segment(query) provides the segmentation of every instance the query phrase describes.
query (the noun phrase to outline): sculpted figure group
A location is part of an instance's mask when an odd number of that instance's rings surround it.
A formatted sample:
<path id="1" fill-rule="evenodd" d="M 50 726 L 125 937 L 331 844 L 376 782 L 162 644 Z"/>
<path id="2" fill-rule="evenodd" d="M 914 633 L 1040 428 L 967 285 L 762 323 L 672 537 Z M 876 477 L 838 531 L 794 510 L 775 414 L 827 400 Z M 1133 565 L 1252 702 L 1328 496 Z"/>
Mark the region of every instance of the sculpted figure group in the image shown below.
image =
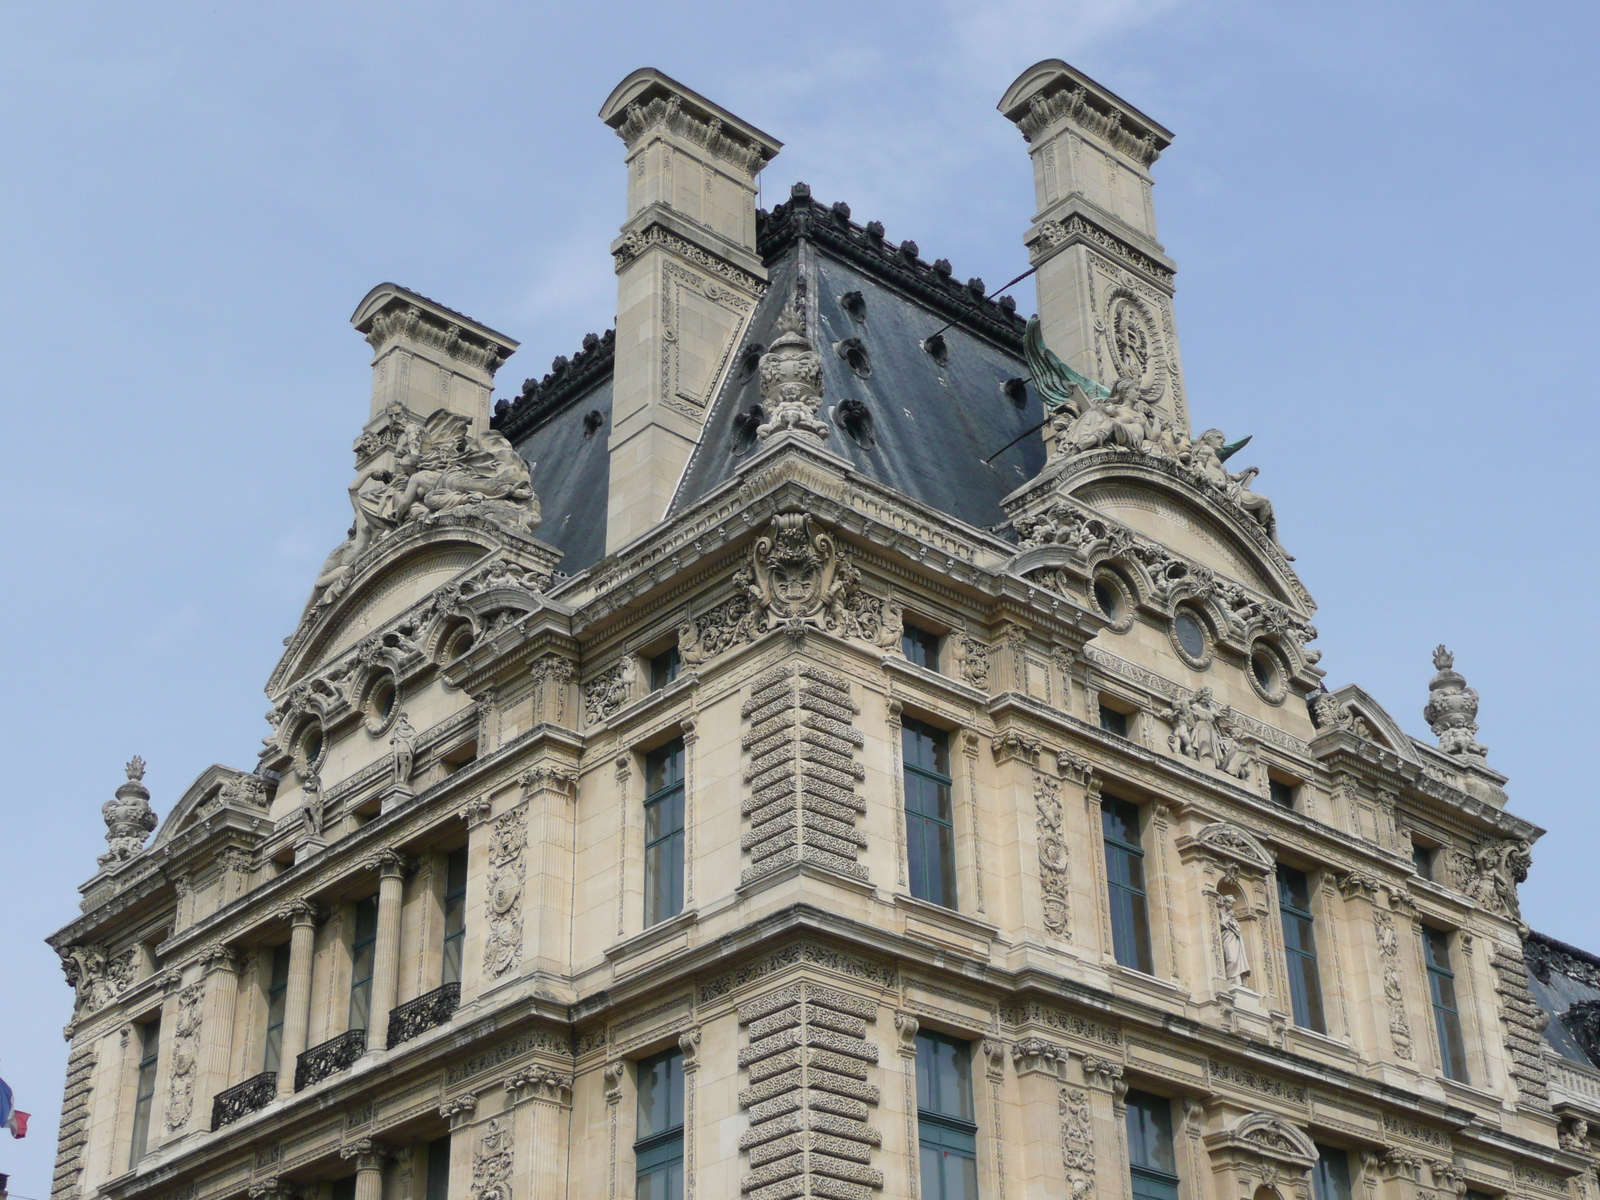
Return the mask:
<path id="1" fill-rule="evenodd" d="M 1279 548 L 1276 519 L 1270 500 L 1251 489 L 1260 469 L 1253 466 L 1232 474 L 1223 464 L 1251 439 L 1228 443 L 1222 431 L 1213 428 L 1190 441 L 1153 404 L 1160 390 L 1143 388 L 1136 379 L 1118 378 L 1109 391 L 1072 370 L 1044 345 L 1036 316 L 1030 321 L 1025 339 L 1025 352 L 1034 383 L 1044 401 L 1050 432 L 1051 462 L 1104 447 L 1126 449 L 1179 464 L 1216 489 L 1255 520 Z"/>
<path id="2" fill-rule="evenodd" d="M 321 609 L 343 592 L 353 565 L 373 543 L 408 522 L 428 520 L 447 512 L 468 509 L 522 536 L 531 536 L 541 521 L 539 500 L 533 490 L 529 465 L 502 434 L 489 428 L 473 434 L 467 417 L 441 409 L 422 421 L 398 404 L 386 413 L 394 440 L 392 468 L 371 464 L 361 470 L 348 489 L 355 517 L 344 542 L 329 555 L 317 577 L 305 615 Z"/>

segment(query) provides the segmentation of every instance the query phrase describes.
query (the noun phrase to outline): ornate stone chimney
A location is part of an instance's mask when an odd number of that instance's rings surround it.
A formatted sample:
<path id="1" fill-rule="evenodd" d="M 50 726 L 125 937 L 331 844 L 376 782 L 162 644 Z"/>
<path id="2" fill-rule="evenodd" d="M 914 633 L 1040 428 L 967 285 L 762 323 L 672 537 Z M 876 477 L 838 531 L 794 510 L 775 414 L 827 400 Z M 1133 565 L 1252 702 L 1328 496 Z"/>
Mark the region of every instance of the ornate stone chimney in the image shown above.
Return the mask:
<path id="1" fill-rule="evenodd" d="M 350 321 L 374 349 L 371 419 L 375 422 L 391 404 L 398 403 L 423 420 L 442 407 L 471 420 L 473 433 L 483 433 L 489 426 L 491 392 L 496 370 L 518 347 L 519 343 L 467 317 L 400 286 L 386 282 L 372 289 L 358 306 Z"/>
<path id="2" fill-rule="evenodd" d="M 768 279 L 755 243 L 756 177 L 782 144 L 654 69 L 642 69 L 622 80 L 602 107 L 599 115 L 627 145 L 627 212 L 621 235 L 612 248 L 619 277 L 607 537 L 607 553 L 628 544 L 662 519 L 703 424 L 708 405 L 725 373 Z"/>
<path id="3" fill-rule="evenodd" d="M 1147 389 L 1160 388 L 1155 404 L 1188 436 L 1191 432 L 1171 303 L 1175 267 L 1157 240 L 1150 167 L 1173 136 L 1150 118 L 1059 59 L 1038 62 L 1016 79 L 999 102 L 1000 112 L 1017 125 L 1030 149 L 1038 210 L 1024 240 L 1037 271 L 1038 310 L 1045 344 L 1072 368 L 1109 389 L 1119 378 L 1132 378 Z"/>

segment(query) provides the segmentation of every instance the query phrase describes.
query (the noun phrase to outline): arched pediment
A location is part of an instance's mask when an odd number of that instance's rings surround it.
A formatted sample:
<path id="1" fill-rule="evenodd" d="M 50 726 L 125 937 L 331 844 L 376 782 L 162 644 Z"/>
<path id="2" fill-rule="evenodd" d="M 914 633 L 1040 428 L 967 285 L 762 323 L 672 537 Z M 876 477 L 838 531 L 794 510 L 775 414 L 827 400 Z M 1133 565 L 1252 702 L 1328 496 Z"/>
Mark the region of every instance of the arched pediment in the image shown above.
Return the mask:
<path id="1" fill-rule="evenodd" d="M 212 764 L 193 782 L 163 820 L 149 848 L 153 849 L 167 843 L 216 810 L 227 809 L 254 818 L 266 817 L 267 811 L 267 782 L 262 777 L 219 764 Z"/>
<path id="2" fill-rule="evenodd" d="M 548 580 L 560 553 L 541 542 L 508 539 L 503 529 L 465 514 L 452 514 L 445 519 L 404 526 L 382 541 L 357 564 L 348 585 L 330 605 L 309 614 L 293 635 L 267 686 L 273 696 L 357 644 L 413 606 L 447 587 L 453 581 L 501 555 L 508 561 L 531 560 L 538 566 L 524 568 L 518 578 L 492 581 L 488 590 L 501 586 L 516 593 L 517 600 L 507 602 L 510 607 L 529 607 L 527 574 L 535 573 Z M 472 608 L 481 610 L 482 596 L 474 596 Z"/>
<path id="3" fill-rule="evenodd" d="M 1192 845 L 1224 860 L 1230 860 L 1260 873 L 1269 873 L 1275 869 L 1276 859 L 1252 833 L 1230 822 L 1218 821 L 1203 827 L 1193 838 Z"/>
<path id="4" fill-rule="evenodd" d="M 1309 1136 L 1291 1124 L 1269 1113 L 1257 1112 L 1243 1117 L 1231 1132 L 1234 1139 L 1260 1150 L 1273 1157 L 1301 1160 L 1308 1166 L 1319 1158 L 1316 1148 Z"/>
<path id="5" fill-rule="evenodd" d="M 1253 518 L 1233 505 L 1215 489 L 1199 484 L 1187 470 L 1176 463 L 1126 451 L 1100 451 L 1071 458 L 1053 484 L 1058 492 L 1225 577 L 1310 615 L 1316 605 L 1290 565 L 1287 557 Z"/>
<path id="6" fill-rule="evenodd" d="M 1342 728 L 1373 742 L 1408 762 L 1417 763 L 1421 761 L 1409 736 L 1378 702 L 1357 685 L 1350 684 L 1317 698 L 1312 706 L 1319 729 Z"/>

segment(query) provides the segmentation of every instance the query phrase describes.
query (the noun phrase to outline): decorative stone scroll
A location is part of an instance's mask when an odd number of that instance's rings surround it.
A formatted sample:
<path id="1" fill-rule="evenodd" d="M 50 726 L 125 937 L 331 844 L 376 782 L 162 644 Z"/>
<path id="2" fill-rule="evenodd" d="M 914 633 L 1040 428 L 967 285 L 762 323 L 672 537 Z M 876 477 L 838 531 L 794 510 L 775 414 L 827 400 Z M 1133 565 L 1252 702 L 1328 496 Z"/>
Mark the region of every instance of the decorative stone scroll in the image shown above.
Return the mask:
<path id="1" fill-rule="evenodd" d="M 67 983 L 75 990 L 74 1019 L 84 1016 L 116 1000 L 132 981 L 137 968 L 135 950 L 131 948 L 115 956 L 110 956 L 105 946 L 96 942 L 64 947 L 58 951 Z"/>
<path id="2" fill-rule="evenodd" d="M 740 1136 L 739 1149 L 748 1154 L 748 1169 L 741 1178 L 741 1191 L 759 1196 L 860 1197 L 885 1185 L 882 1173 L 871 1166 L 873 1152 L 881 1143 L 881 1132 L 869 1124 L 869 1107 L 880 1103 L 880 1089 L 869 1081 L 878 1061 L 878 1049 L 867 1037 L 867 1026 L 877 1021 L 877 1003 L 808 981 L 792 985 L 741 1007 L 738 1020 L 749 1032 L 749 1045 L 738 1052 L 739 1067 L 748 1071 L 748 1085 L 737 1095 L 750 1127 Z"/>
<path id="3" fill-rule="evenodd" d="M 1374 905 L 1375 931 L 1381 966 L 1391 1042 L 1397 1057 L 1408 1061 L 1413 1058 L 1413 1041 L 1407 1013 L 1399 943 L 1393 916 L 1380 905 Z"/>
<path id="4" fill-rule="evenodd" d="M 1063 834 L 1063 812 L 1057 780 L 1045 774 L 1036 772 L 1034 778 L 1034 795 L 1044 924 L 1051 933 L 1068 941 L 1072 940 L 1070 922 L 1069 853 Z"/>
<path id="5" fill-rule="evenodd" d="M 1064 1085 L 1059 1088 L 1058 1109 L 1061 1121 L 1063 1162 L 1070 1200 L 1084 1200 L 1094 1194 L 1095 1162 L 1091 1108 L 1088 1093 L 1082 1088 Z"/>
<path id="6" fill-rule="evenodd" d="M 859 710 L 850 697 L 847 679 L 810 663 L 792 663 L 773 669 L 755 680 L 740 716 L 751 724 L 740 745 L 752 757 L 743 779 L 750 790 L 742 809 L 752 826 L 740 843 L 752 860 L 740 879 L 744 885 L 795 863 L 805 863 L 860 880 L 867 879 L 867 869 L 856 860 L 867 839 L 854 825 L 867 806 L 854 789 L 865 777 L 864 768 L 854 760 L 854 752 L 864 745 L 864 737 L 851 726 Z"/>

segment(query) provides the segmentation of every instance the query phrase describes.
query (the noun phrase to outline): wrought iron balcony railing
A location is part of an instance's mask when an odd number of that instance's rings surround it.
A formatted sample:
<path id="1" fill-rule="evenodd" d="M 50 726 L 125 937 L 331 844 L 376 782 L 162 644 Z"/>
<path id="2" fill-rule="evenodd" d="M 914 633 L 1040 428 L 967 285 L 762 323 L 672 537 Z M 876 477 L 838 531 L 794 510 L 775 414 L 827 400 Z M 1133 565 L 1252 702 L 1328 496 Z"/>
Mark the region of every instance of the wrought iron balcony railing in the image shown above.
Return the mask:
<path id="1" fill-rule="evenodd" d="M 294 1085 L 297 1092 L 349 1067 L 365 1052 L 368 1032 L 364 1029 L 352 1029 L 305 1051 L 297 1058 Z"/>
<path id="2" fill-rule="evenodd" d="M 460 1003 L 460 983 L 456 982 L 447 984 L 392 1009 L 389 1016 L 387 1044 L 391 1048 L 449 1020 Z"/>
<path id="3" fill-rule="evenodd" d="M 252 1077 L 237 1085 L 219 1093 L 214 1097 L 211 1128 L 216 1130 L 264 1107 L 276 1097 L 278 1092 L 278 1072 L 269 1070 Z"/>

